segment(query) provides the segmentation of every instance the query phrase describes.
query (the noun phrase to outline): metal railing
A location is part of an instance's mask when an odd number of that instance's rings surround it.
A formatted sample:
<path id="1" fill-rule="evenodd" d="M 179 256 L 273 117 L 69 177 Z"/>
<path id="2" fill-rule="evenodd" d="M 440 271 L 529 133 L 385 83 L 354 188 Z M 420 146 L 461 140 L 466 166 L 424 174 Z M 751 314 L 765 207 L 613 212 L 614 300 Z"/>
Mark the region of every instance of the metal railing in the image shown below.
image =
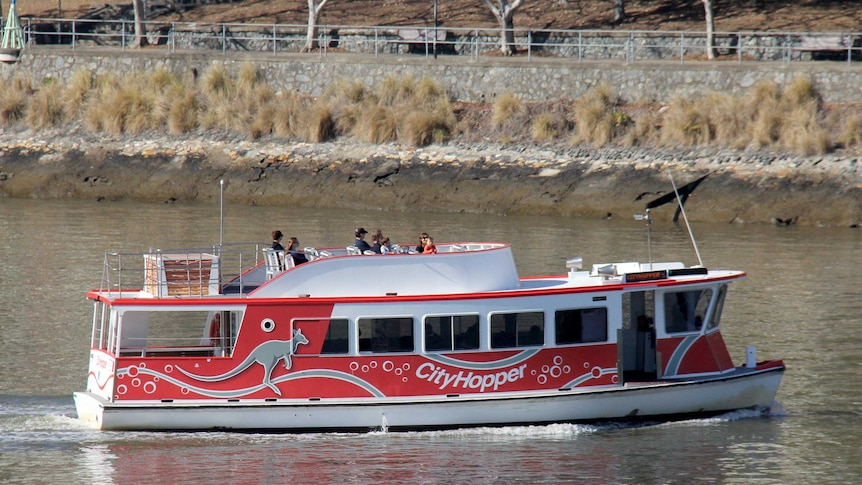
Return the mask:
<path id="1" fill-rule="evenodd" d="M 687 62 L 707 60 L 706 33 L 697 31 L 670 31 L 546 30 L 513 29 L 515 50 L 519 56 L 530 60 L 534 57 L 584 60 L 615 60 L 629 63 L 654 60 Z M 333 52 L 372 54 L 376 56 L 413 54 L 428 57 L 460 55 L 474 58 L 500 51 L 500 29 L 466 27 L 384 26 L 320 25 L 317 52 L 322 58 Z M 196 50 L 232 52 L 288 53 L 301 51 L 306 44 L 307 26 L 303 24 L 275 24 L 160 22 L 145 22 L 149 43 L 170 52 Z M 824 58 L 849 62 L 862 59 L 862 32 L 777 32 L 737 31 L 715 33 L 713 45 L 720 58 L 738 62 L 763 60 L 789 62 Z M 22 20 L 27 45 L 67 45 L 72 48 L 98 46 L 128 48 L 134 40 L 134 22 L 127 20 L 86 20 L 43 18 L 27 18 Z"/>
<path id="2" fill-rule="evenodd" d="M 113 296 L 122 297 L 124 293 L 133 296 L 145 291 L 155 296 L 205 296 L 224 292 L 241 293 L 257 287 L 264 279 L 249 279 L 246 274 L 248 270 L 257 266 L 262 262 L 261 248 L 269 246 L 255 243 L 236 243 L 202 249 L 156 249 L 145 252 L 105 252 L 100 291 Z M 170 265 L 161 260 L 163 255 L 181 264 Z"/>

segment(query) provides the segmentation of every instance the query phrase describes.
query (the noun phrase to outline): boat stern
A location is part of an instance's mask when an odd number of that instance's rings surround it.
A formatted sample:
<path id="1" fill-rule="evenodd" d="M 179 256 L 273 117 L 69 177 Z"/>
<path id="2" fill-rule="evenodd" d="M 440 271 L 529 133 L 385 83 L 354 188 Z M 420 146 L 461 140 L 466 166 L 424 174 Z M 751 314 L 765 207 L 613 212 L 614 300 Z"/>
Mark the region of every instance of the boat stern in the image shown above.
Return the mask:
<path id="1" fill-rule="evenodd" d="M 73 398 L 75 403 L 78 419 L 89 426 L 95 429 L 102 429 L 103 424 L 104 406 L 104 399 L 90 392 L 73 392 Z"/>

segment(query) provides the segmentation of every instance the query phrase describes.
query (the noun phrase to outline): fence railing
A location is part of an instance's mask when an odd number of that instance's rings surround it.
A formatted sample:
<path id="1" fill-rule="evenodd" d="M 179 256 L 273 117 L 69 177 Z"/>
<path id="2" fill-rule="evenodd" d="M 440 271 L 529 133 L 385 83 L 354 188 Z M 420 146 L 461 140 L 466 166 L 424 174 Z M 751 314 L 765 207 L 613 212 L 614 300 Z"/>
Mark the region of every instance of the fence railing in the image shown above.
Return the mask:
<path id="1" fill-rule="evenodd" d="M 707 40 L 705 32 L 685 31 L 530 30 L 517 28 L 512 31 L 517 54 L 530 60 L 534 57 L 556 57 L 583 60 L 615 60 L 630 63 L 653 60 L 697 61 L 707 59 Z M 376 56 L 413 54 L 428 57 L 459 55 L 473 58 L 498 52 L 501 44 L 499 29 L 462 27 L 437 28 L 424 26 L 368 26 L 320 25 L 317 54 L 324 57 L 333 52 L 372 54 Z M 149 44 L 162 47 L 168 52 L 193 50 L 282 53 L 300 52 L 306 44 L 307 25 L 274 24 L 159 22 L 145 22 Z M 862 32 L 783 32 L 738 31 L 714 33 L 714 52 L 721 58 L 739 62 L 764 60 L 788 62 L 826 59 L 850 62 L 862 60 Z M 72 48 L 97 46 L 128 48 L 134 40 L 134 22 L 127 20 L 87 20 L 40 18 L 27 18 L 22 20 L 27 45 L 67 45 Z"/>

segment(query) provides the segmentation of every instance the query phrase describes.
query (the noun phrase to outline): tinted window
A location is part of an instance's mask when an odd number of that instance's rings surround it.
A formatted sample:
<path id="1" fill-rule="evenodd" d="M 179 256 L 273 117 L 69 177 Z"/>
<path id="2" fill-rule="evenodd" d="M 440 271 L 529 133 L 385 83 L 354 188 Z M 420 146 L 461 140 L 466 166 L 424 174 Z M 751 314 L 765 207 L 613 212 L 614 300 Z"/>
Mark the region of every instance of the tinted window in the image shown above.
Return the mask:
<path id="1" fill-rule="evenodd" d="M 502 313 L 492 314 L 490 318 L 491 348 L 505 348 L 531 346 L 541 346 L 544 342 L 544 314 L 540 312 L 523 312 L 519 313 Z"/>
<path id="2" fill-rule="evenodd" d="M 561 310 L 555 313 L 555 335 L 557 344 L 571 344 L 607 341 L 607 308 L 602 307 L 598 308 Z"/>
<path id="3" fill-rule="evenodd" d="M 712 293 L 712 289 L 705 290 L 695 290 L 680 292 L 669 292 L 664 295 L 665 313 L 665 329 L 667 333 L 694 332 L 701 331 Z"/>
<path id="4" fill-rule="evenodd" d="M 393 318 L 362 318 L 357 320 L 360 338 L 360 351 L 377 353 L 396 352 L 412 352 L 414 348 L 413 337 L 413 319 L 408 317 L 397 317 Z"/>
<path id="5" fill-rule="evenodd" d="M 457 315 L 455 316 L 442 316 L 426 317 L 424 322 L 425 346 L 426 351 L 437 351 L 470 350 L 479 348 L 479 315 Z"/>

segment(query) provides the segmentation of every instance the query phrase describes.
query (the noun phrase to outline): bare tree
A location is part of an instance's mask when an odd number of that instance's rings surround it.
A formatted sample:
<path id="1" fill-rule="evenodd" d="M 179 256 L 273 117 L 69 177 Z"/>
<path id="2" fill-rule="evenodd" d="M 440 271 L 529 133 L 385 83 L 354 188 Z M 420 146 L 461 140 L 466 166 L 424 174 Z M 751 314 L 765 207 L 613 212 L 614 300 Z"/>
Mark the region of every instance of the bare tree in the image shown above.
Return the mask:
<path id="1" fill-rule="evenodd" d="M 515 54 L 514 41 L 514 27 L 512 19 L 516 10 L 523 4 L 524 0 L 515 0 L 510 2 L 509 0 L 494 0 L 495 4 L 490 0 L 482 0 L 492 12 L 499 22 L 501 29 L 501 43 L 500 48 L 503 55 L 509 56 Z"/>
<path id="2" fill-rule="evenodd" d="M 707 59 L 715 59 L 714 40 L 714 21 L 712 0 L 702 0 L 705 8 L 706 30 L 706 39 Z"/>
<path id="3" fill-rule="evenodd" d="M 613 23 L 618 24 L 622 22 L 626 17 L 625 10 L 625 0 L 614 0 L 614 10 Z"/>
<path id="4" fill-rule="evenodd" d="M 143 0 L 133 0 L 134 19 L 135 37 L 131 47 L 139 48 L 144 47 L 147 45 L 146 29 L 144 23 L 146 19 L 146 13 L 144 9 Z"/>
<path id="5" fill-rule="evenodd" d="M 310 52 L 318 47 L 318 28 L 317 23 L 320 13 L 329 0 L 308 0 L 309 11 L 307 31 L 307 38 L 306 43 L 301 52 Z"/>

